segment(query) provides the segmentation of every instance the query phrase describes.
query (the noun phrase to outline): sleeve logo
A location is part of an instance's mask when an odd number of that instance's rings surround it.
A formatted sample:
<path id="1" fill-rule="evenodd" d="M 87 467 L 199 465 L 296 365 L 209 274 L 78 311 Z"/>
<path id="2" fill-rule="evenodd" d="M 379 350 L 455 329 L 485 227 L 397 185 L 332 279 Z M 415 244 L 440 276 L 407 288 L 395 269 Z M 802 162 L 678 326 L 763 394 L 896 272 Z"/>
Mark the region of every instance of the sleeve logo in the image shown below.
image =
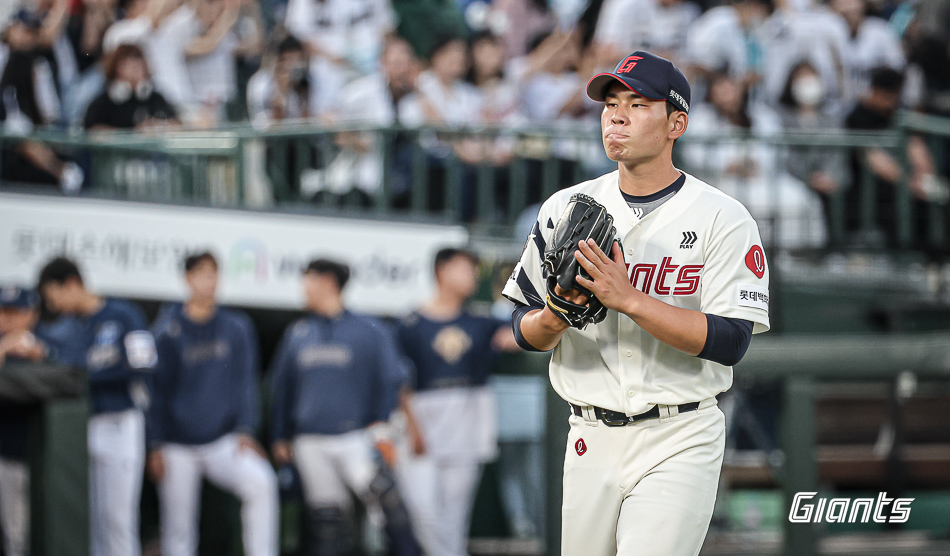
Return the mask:
<path id="1" fill-rule="evenodd" d="M 768 291 L 760 286 L 744 284 L 739 284 L 738 289 L 736 302 L 739 307 L 747 307 L 760 309 L 768 311 L 769 305 L 769 298 Z"/>
<path id="2" fill-rule="evenodd" d="M 765 256 L 761 247 L 754 244 L 745 257 L 746 266 L 751 270 L 756 277 L 761 279 L 764 275 L 766 268 Z"/>
<path id="3" fill-rule="evenodd" d="M 153 368 L 157 362 L 157 354 L 153 336 L 148 331 L 133 331 L 126 335 L 125 340 L 125 345 L 129 366 L 134 369 L 146 369 Z"/>

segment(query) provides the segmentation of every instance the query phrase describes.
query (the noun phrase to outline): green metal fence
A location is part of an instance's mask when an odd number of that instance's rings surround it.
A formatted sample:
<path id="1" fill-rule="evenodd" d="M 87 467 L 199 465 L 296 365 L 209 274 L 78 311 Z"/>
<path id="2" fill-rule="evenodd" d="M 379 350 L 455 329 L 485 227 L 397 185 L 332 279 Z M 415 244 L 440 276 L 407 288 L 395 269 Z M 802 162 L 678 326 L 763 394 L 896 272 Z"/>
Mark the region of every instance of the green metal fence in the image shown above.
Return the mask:
<path id="1" fill-rule="evenodd" d="M 599 130 L 542 126 L 511 128 L 488 127 L 384 128 L 345 125 L 329 127 L 298 123 L 260 129 L 242 125 L 210 131 L 181 131 L 152 136 L 129 132 L 75 135 L 45 131 L 32 136 L 76 160 L 86 169 L 88 194 L 138 200 L 256 208 L 283 207 L 298 210 L 336 210 L 460 221 L 493 235 L 510 235 L 519 217 L 557 190 L 616 168 L 603 154 Z M 911 165 L 906 153 L 910 137 L 923 136 L 928 143 L 938 174 L 947 174 L 945 157 L 950 143 L 950 120 L 906 113 L 893 131 L 874 133 L 815 133 L 793 132 L 764 135 L 744 133 L 686 134 L 673 152 L 678 166 L 741 199 L 758 219 L 768 244 L 787 248 L 862 245 L 902 248 L 925 246 L 935 252 L 947 247 L 947 206 L 937 191 L 932 201 L 918 201 L 909 185 Z M 864 155 L 871 150 L 886 152 L 904 168 L 896 184 L 887 185 L 870 171 Z M 834 176 L 835 190 L 819 193 L 812 182 L 812 165 Z M 0 137 L 8 147 L 23 137 Z"/>

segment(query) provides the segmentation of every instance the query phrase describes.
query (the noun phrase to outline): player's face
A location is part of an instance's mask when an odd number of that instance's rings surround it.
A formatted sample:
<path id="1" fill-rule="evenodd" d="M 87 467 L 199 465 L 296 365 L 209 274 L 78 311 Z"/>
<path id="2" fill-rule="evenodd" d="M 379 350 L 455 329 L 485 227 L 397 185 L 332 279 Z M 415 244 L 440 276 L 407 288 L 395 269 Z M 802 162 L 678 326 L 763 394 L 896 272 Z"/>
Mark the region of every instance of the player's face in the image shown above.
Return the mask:
<path id="1" fill-rule="evenodd" d="M 186 274 L 186 281 L 193 297 L 208 300 L 215 299 L 218 282 L 218 269 L 212 262 L 205 260 L 199 263 Z"/>
<path id="2" fill-rule="evenodd" d="M 304 291 L 308 308 L 322 313 L 325 308 L 333 307 L 339 300 L 341 293 L 334 276 L 327 273 L 308 272 L 304 276 Z"/>
<path id="3" fill-rule="evenodd" d="M 31 331 L 35 325 L 38 319 L 38 312 L 33 309 L 26 309 L 5 307 L 0 309 L 0 335 L 21 332 Z"/>
<path id="4" fill-rule="evenodd" d="M 608 157 L 614 161 L 629 164 L 639 164 L 651 161 L 671 146 L 672 141 L 682 135 L 686 126 L 686 115 L 681 112 L 674 112 L 672 116 L 667 116 L 666 100 L 655 101 L 644 98 L 633 92 L 620 83 L 614 83 L 608 90 L 601 118 L 604 148 Z"/>
<path id="5" fill-rule="evenodd" d="M 74 280 L 68 280 L 62 284 L 51 282 L 43 286 L 42 294 L 46 304 L 50 311 L 57 313 L 71 314 L 78 311 L 79 302 L 78 300 L 81 287 Z"/>
<path id="6" fill-rule="evenodd" d="M 438 279 L 439 287 L 449 290 L 460 297 L 466 299 L 474 295 L 477 289 L 478 268 L 468 257 L 459 255 L 443 263 L 439 270 Z"/>

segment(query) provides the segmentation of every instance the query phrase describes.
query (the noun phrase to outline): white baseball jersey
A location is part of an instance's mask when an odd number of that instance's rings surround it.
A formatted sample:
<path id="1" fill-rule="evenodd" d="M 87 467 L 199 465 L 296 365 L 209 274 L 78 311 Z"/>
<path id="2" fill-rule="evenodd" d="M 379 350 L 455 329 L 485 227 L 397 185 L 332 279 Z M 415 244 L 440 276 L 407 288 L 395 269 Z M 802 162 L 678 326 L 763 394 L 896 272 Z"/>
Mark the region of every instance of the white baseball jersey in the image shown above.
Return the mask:
<path id="1" fill-rule="evenodd" d="M 688 174 L 681 190 L 655 210 L 640 219 L 626 203 L 619 188 L 619 172 L 615 171 L 556 193 L 541 206 L 536 227 L 529 236 L 521 259 L 502 293 L 513 301 L 542 307 L 547 289 L 540 269 L 545 247 L 551 240 L 555 225 L 574 193 L 588 194 L 605 206 L 614 219 L 632 283 L 642 291 L 673 306 L 725 317 L 753 321 L 755 334 L 768 331 L 768 268 L 756 223 L 740 202 Z M 673 405 L 702 401 L 728 389 L 732 383 L 732 368 L 684 353 L 652 337 L 628 317 L 611 310 L 604 321 L 583 330 L 569 329 L 555 348 L 550 365 L 550 381 L 563 399 L 578 405 L 592 405 L 633 415 L 648 411 L 656 404 Z"/>

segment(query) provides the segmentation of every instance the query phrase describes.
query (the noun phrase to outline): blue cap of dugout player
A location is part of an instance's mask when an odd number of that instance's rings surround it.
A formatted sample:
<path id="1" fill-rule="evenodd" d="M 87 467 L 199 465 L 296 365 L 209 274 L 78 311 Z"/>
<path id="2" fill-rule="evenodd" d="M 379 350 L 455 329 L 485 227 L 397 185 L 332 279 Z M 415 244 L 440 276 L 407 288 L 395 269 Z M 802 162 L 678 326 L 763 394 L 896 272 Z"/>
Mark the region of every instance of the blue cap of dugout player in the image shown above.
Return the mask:
<path id="1" fill-rule="evenodd" d="M 5 286 L 0 289 L 0 308 L 27 309 L 36 308 L 40 302 L 40 298 L 35 290 L 24 288 L 17 286 Z"/>
<path id="2" fill-rule="evenodd" d="M 622 83 L 631 90 L 643 97 L 652 100 L 667 100 L 679 110 L 688 113 L 690 100 L 690 86 L 684 74 L 669 60 L 644 51 L 636 51 L 622 60 L 613 72 L 597 74 L 588 82 L 587 93 L 590 98 L 597 101 L 604 101 L 607 88 L 616 80 Z"/>

